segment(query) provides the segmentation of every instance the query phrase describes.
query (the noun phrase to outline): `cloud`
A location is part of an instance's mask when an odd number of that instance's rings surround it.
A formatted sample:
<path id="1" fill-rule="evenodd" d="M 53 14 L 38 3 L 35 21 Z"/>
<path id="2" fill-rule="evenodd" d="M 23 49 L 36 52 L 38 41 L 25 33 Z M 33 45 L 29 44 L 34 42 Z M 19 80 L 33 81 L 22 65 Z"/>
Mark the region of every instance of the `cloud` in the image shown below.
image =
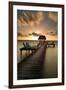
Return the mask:
<path id="1" fill-rule="evenodd" d="M 56 36 L 57 34 L 57 32 L 50 32 L 46 33 L 47 35 Z"/>
<path id="2" fill-rule="evenodd" d="M 55 22 L 57 22 L 58 18 L 57 12 L 49 12 L 48 17 Z"/>
<path id="3" fill-rule="evenodd" d="M 18 34 L 17 32 L 18 37 L 28 37 L 28 35 L 27 34 L 23 34 L 18 32 Z"/>
<path id="4" fill-rule="evenodd" d="M 20 10 L 18 10 L 17 13 L 17 30 L 18 36 L 25 37 L 27 37 L 31 35 L 35 36 L 39 36 L 43 34 L 45 34 L 53 36 L 57 35 L 57 31 L 58 27 L 57 24 L 58 26 L 58 13 L 57 12 L 43 11 L 28 11 L 24 10 L 26 11 Z M 36 33 L 39 32 L 41 33 Z"/>
<path id="5" fill-rule="evenodd" d="M 18 37 L 24 37 L 33 36 L 31 35 L 36 36 L 40 36 L 41 34 L 33 32 L 28 34 L 23 34 L 18 32 L 17 36 L 18 34 Z"/>
<path id="6" fill-rule="evenodd" d="M 42 35 L 34 32 L 33 33 L 29 33 L 29 35 L 38 36 Z"/>
<path id="7" fill-rule="evenodd" d="M 22 13 L 18 18 L 17 22 L 18 24 L 23 26 L 24 24 L 24 26 L 28 25 L 31 26 L 35 26 L 39 24 L 40 24 L 40 23 L 43 18 L 43 12 L 36 12 L 38 11 L 34 12 L 26 11 L 22 11 Z M 20 10 L 19 9 L 19 11 L 20 11 Z"/>

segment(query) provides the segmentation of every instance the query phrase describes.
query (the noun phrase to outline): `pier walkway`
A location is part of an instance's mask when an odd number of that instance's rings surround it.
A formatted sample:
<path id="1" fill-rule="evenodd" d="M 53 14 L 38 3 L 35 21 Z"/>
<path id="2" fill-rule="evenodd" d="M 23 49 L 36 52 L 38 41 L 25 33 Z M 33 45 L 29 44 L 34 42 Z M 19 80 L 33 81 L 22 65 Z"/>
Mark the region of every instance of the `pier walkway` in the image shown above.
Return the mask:
<path id="1" fill-rule="evenodd" d="M 38 50 L 35 51 L 37 52 L 35 52 L 31 55 L 28 57 L 26 57 L 28 58 L 20 62 L 17 66 L 18 67 L 17 70 L 18 68 L 17 72 L 18 70 L 17 74 L 17 78 L 18 80 L 25 79 L 36 79 L 43 78 L 42 75 L 43 70 L 42 72 L 42 70 L 45 56 L 46 52 L 46 42 L 45 44 L 41 46 Z"/>

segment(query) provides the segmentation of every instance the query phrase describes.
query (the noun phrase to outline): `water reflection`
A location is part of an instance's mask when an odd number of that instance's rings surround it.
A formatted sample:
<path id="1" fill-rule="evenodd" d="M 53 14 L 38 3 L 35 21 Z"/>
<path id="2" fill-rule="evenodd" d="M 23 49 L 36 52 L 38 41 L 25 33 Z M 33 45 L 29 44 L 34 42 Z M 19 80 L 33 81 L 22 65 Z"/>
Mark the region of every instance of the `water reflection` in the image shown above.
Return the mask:
<path id="1" fill-rule="evenodd" d="M 57 71 L 58 67 L 57 69 L 58 65 L 58 53 L 57 49 L 58 51 L 57 45 L 57 43 L 55 47 L 56 48 L 47 48 L 46 50 L 46 54 L 43 67 L 43 71 L 44 75 L 43 73 L 44 76 L 42 77 L 48 78 L 57 77 Z"/>
<path id="2" fill-rule="evenodd" d="M 19 47 L 17 48 L 18 50 L 17 49 L 18 55 L 17 59 L 19 63 L 20 62 L 22 63 L 18 66 L 18 79 L 31 79 L 29 78 L 33 79 L 37 78 L 35 79 L 40 78 L 56 78 L 57 77 L 57 73 L 58 61 L 58 50 L 57 52 L 58 49 L 57 42 L 54 42 L 55 46 L 56 47 L 47 47 L 45 52 L 43 49 L 43 47 L 42 47 L 33 55 L 29 58 L 25 59 L 26 55 L 26 51 L 23 51 L 23 54 L 22 59 L 20 59 L 20 52 L 19 54 L 20 48 L 24 47 L 23 46 L 23 42 L 21 41 L 19 41 L 17 46 Z M 32 41 L 29 42 L 32 47 L 37 45 L 39 42 L 33 41 L 35 42 L 30 42 Z M 19 60 L 23 60 L 21 61 Z"/>

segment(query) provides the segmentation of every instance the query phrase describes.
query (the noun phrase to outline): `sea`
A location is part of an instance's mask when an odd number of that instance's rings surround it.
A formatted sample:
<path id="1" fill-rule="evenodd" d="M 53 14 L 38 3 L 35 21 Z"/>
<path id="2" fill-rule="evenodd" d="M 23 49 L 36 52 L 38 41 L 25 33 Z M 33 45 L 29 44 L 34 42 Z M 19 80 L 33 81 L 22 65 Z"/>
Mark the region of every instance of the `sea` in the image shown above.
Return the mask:
<path id="1" fill-rule="evenodd" d="M 55 46 L 56 47 L 52 47 L 51 45 L 47 47 L 45 56 L 44 67 L 43 65 L 44 73 L 44 77 L 47 78 L 57 77 L 58 73 L 58 41 L 48 41 L 50 42 L 54 42 Z M 28 41 L 29 40 L 24 41 L 22 40 L 18 40 L 17 43 L 17 63 L 19 63 L 25 60 L 23 59 L 26 58 L 26 50 L 23 50 L 22 53 L 22 59 L 20 56 L 20 48 L 23 48 L 24 47 L 23 43 L 28 42 L 29 44 L 29 46 L 33 47 L 38 45 L 39 41 L 34 40 L 36 41 L 32 40 Z"/>

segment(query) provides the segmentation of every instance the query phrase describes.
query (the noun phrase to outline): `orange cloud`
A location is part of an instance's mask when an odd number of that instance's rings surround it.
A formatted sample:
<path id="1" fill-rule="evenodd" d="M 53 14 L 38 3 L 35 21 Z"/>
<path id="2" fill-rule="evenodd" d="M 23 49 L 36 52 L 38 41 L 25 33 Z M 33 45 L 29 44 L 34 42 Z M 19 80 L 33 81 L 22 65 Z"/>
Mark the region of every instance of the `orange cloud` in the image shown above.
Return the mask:
<path id="1" fill-rule="evenodd" d="M 49 15 L 48 15 L 50 19 L 54 21 L 55 22 L 57 22 L 58 18 L 58 17 L 57 13 L 55 13 L 49 12 Z"/>
<path id="2" fill-rule="evenodd" d="M 41 12 L 32 13 L 28 12 L 23 12 L 23 16 L 20 16 L 17 21 L 18 25 L 22 25 L 21 24 L 25 26 L 26 25 L 35 26 L 33 25 L 38 25 L 43 18 L 43 13 Z"/>
<path id="3" fill-rule="evenodd" d="M 18 39 L 27 40 L 28 39 L 29 40 L 33 39 L 31 40 L 36 39 L 37 39 L 38 36 L 42 35 L 46 35 L 48 39 L 53 39 L 51 38 L 55 39 L 56 38 L 57 40 L 57 23 L 55 23 L 59 21 L 57 20 L 58 16 L 56 12 L 48 12 L 36 11 L 32 12 L 34 11 L 21 11 L 22 14 L 18 13 L 20 14 L 18 18 L 17 19 L 17 31 Z M 55 30 L 56 33 L 54 33 Z"/>

